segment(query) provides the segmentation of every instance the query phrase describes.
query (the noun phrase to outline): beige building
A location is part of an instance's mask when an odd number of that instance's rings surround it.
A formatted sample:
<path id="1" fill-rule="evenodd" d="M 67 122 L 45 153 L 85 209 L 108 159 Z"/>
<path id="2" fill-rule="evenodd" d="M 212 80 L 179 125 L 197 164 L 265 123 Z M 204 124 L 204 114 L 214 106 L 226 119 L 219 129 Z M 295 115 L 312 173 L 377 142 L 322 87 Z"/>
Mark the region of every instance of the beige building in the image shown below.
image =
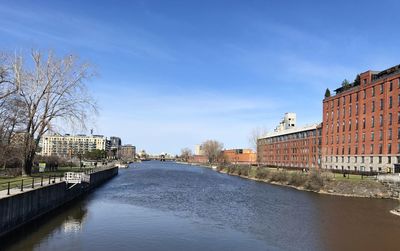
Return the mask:
<path id="1" fill-rule="evenodd" d="M 106 140 L 108 139 L 102 135 L 89 135 L 91 136 L 83 135 L 72 135 L 66 134 L 64 135 L 47 135 L 42 138 L 41 143 L 41 155 L 50 156 L 54 155 L 62 157 L 73 157 L 96 149 L 101 150 L 109 150 L 110 146 L 110 141 Z"/>

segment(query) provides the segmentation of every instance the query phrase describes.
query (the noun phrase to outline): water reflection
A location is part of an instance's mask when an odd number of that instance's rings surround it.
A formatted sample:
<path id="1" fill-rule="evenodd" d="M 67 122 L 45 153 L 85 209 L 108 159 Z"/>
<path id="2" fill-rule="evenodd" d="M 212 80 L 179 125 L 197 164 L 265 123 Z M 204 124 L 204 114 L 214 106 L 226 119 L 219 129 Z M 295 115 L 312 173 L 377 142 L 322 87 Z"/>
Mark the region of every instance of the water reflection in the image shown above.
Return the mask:
<path id="1" fill-rule="evenodd" d="M 7 236 L 2 241 L 1 249 L 12 250 L 34 250 L 38 248 L 40 249 L 40 243 L 44 242 L 53 236 L 63 234 L 79 233 L 84 224 L 87 213 L 86 203 L 83 201 L 76 201 L 61 208 L 38 219 L 18 230 Z"/>

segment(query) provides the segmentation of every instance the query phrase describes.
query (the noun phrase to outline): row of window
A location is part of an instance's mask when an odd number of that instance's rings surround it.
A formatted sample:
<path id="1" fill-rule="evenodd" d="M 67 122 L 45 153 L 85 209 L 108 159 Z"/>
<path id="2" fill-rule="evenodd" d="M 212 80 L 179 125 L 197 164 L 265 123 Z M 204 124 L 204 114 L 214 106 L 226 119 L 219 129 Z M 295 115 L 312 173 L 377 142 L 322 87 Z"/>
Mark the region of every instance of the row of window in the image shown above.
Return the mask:
<path id="1" fill-rule="evenodd" d="M 346 131 L 346 124 L 343 120 L 341 124 L 339 120 L 336 123 L 336 131 L 337 133 Z M 335 132 L 334 124 L 333 121 L 330 125 L 330 127 L 328 126 L 324 127 L 326 128 L 326 134 L 333 133 Z M 389 112 L 387 120 L 388 119 L 387 123 L 390 127 L 393 123 L 393 114 Z M 382 127 L 384 123 L 384 118 L 383 114 L 379 114 L 379 126 Z M 375 127 L 375 116 L 371 116 L 371 122 L 370 127 L 373 128 Z M 347 127 L 347 131 L 351 131 L 352 129 L 352 120 L 349 120 L 348 123 Z M 362 129 L 366 129 L 366 118 L 362 118 Z M 355 130 L 359 130 L 359 125 L 358 118 L 356 118 L 355 121 Z M 398 112 L 397 115 L 397 124 L 400 124 L 400 112 Z M 340 131 L 340 127 L 342 127 L 341 129 Z"/>
<path id="2" fill-rule="evenodd" d="M 325 162 L 336 163 L 345 163 L 346 160 L 348 164 L 349 163 L 351 162 L 351 157 L 349 156 L 346 157 L 342 156 L 341 157 L 337 156 L 333 157 L 331 156 L 329 157 L 325 157 Z M 365 158 L 365 156 L 355 156 L 354 159 L 354 163 L 358 163 L 360 160 L 360 163 L 366 163 Z M 376 162 L 381 165 L 383 156 L 379 156 L 375 158 L 379 161 Z M 369 158 L 369 163 L 374 164 L 374 158 L 375 157 L 371 156 Z M 388 162 L 386 163 L 391 164 L 392 160 L 391 156 L 387 157 Z M 396 156 L 397 162 L 398 163 L 400 163 L 400 156 Z"/>
<path id="3" fill-rule="evenodd" d="M 352 100 L 353 94 L 349 94 L 349 95 L 341 97 L 336 100 L 337 106 L 341 106 L 340 105 L 342 99 L 342 104 L 344 105 L 346 104 L 347 96 L 348 98 L 350 103 L 352 103 Z M 376 93 L 376 86 L 372 86 L 371 88 L 362 91 L 363 95 L 363 99 L 366 99 L 367 97 L 367 90 L 371 90 L 371 97 L 375 97 Z M 381 83 L 379 86 L 379 90 L 380 94 L 383 94 L 384 93 L 385 83 Z M 390 93 L 393 89 L 393 86 L 394 80 L 392 80 L 388 82 L 389 87 L 389 91 Z M 358 91 L 355 95 L 356 103 L 359 99 L 359 93 Z M 333 108 L 335 103 L 334 100 L 331 100 L 330 103 L 330 107 Z M 399 90 L 400 86 L 400 78 L 398 78 L 397 81 L 397 87 Z"/>
<path id="4" fill-rule="evenodd" d="M 260 141 L 261 144 L 265 144 L 279 142 L 291 140 L 296 139 L 303 139 L 311 137 L 315 137 L 317 133 L 319 137 L 320 135 L 321 137 L 321 130 L 319 129 L 315 129 L 317 130 L 304 131 L 306 132 L 300 132 L 289 134 L 278 136 L 262 139 Z"/>
<path id="5" fill-rule="evenodd" d="M 370 132 L 370 140 L 373 141 L 377 139 L 380 141 L 384 140 L 383 139 L 383 132 L 381 129 L 379 132 L 379 138 L 375 137 L 375 132 Z M 346 143 L 346 135 L 344 134 L 342 135 L 336 135 L 336 144 L 342 143 L 342 144 Z M 334 144 L 334 136 L 332 135 L 331 134 L 330 141 L 328 140 L 329 138 L 330 137 L 326 136 L 325 141 L 327 145 L 331 145 Z M 387 129 L 387 137 L 388 141 L 393 139 L 393 135 L 392 128 Z M 365 142 L 366 138 L 366 133 L 364 132 L 361 134 L 362 142 Z M 352 138 L 350 133 L 347 137 L 347 143 L 352 143 Z M 359 139 L 359 134 L 355 134 L 354 137 L 355 143 L 358 143 Z M 397 139 L 400 139 L 400 127 L 398 128 L 397 129 Z"/>
<path id="6" fill-rule="evenodd" d="M 337 155 L 341 154 L 342 155 L 346 154 L 348 155 L 355 154 L 355 155 L 359 154 L 358 147 L 357 145 L 353 147 L 354 151 L 352 153 L 351 148 L 352 147 L 347 146 L 343 146 L 341 147 L 341 151 L 339 151 L 340 147 L 331 147 L 327 148 L 327 152 L 331 152 L 326 154 L 334 155 L 334 148 L 335 150 L 335 154 Z M 372 154 L 383 154 L 383 144 L 381 143 L 377 144 L 378 148 L 376 153 L 374 146 L 374 142 L 370 144 L 370 149 L 369 153 Z M 388 143 L 387 146 L 387 154 L 392 154 L 392 143 Z M 366 153 L 365 144 L 362 144 L 361 149 L 361 154 L 365 154 Z M 397 153 L 400 153 L 400 143 L 398 143 L 397 148 Z"/>
<path id="7" fill-rule="evenodd" d="M 329 112 L 326 112 L 326 114 L 325 121 L 328 122 L 329 120 L 333 121 L 334 119 L 335 121 L 333 109 L 330 113 L 332 114 L 329 117 Z M 388 105 L 388 109 L 394 108 L 393 107 L 393 97 L 391 96 L 390 95 Z M 384 110 L 384 101 L 385 100 L 381 99 L 379 101 L 379 107 L 380 111 Z M 371 104 L 371 112 L 375 112 L 376 110 L 376 108 L 375 101 L 372 101 Z M 358 108 L 358 104 L 355 104 L 355 115 L 357 116 L 359 115 Z M 346 115 L 346 109 L 344 106 L 342 109 L 342 117 L 344 118 Z M 352 105 L 349 105 L 349 115 L 351 118 L 353 109 L 352 110 Z M 337 116 L 337 119 L 340 119 L 340 110 L 338 107 L 336 112 Z M 397 101 L 397 104 L 400 108 L 400 95 L 399 93 Z M 363 104 L 363 114 L 366 114 L 366 104 Z"/>

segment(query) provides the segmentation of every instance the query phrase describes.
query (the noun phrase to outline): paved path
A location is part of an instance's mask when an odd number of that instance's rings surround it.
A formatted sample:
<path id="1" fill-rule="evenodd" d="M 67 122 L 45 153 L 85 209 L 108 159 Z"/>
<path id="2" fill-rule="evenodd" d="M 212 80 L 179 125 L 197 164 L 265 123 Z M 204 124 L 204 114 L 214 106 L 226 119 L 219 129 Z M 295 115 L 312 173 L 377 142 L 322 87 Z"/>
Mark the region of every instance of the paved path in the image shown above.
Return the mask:
<path id="1" fill-rule="evenodd" d="M 35 180 L 34 188 L 32 188 L 32 182 L 31 180 L 25 181 L 24 179 L 24 182 L 28 182 L 29 183 L 24 183 L 23 191 L 22 192 L 20 186 L 21 182 L 17 183 L 15 182 L 11 185 L 15 188 L 11 188 L 10 191 L 10 195 L 7 195 L 8 192 L 7 189 L 3 190 L 0 191 L 0 199 L 17 194 L 26 192 L 37 189 L 41 188 L 41 181 L 38 179 L 40 181 L 36 182 Z M 55 180 L 51 179 L 50 185 L 48 179 L 44 179 L 43 182 L 43 187 L 58 183 L 63 182 L 64 182 L 64 180 L 60 181 L 60 177 L 56 178 L 54 184 L 53 181 Z M 15 187 L 18 183 L 19 187 L 17 188 Z"/>

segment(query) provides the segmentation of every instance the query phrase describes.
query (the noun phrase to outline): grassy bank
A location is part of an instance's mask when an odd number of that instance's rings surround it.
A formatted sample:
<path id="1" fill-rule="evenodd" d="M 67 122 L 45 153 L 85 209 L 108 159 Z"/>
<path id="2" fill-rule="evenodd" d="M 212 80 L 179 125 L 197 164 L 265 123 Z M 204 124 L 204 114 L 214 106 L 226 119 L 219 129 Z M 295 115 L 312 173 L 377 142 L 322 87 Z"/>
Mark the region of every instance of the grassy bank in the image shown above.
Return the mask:
<path id="1" fill-rule="evenodd" d="M 298 189 L 336 195 L 358 197 L 385 198 L 390 198 L 390 195 L 385 186 L 371 178 L 353 174 L 344 178 L 342 174 L 334 174 L 330 172 L 324 172 L 313 170 L 305 172 L 294 170 L 288 170 L 264 167 L 244 166 L 238 166 L 232 165 L 230 166 L 218 166 L 217 171 L 228 174 L 265 182 L 293 187 Z"/>

